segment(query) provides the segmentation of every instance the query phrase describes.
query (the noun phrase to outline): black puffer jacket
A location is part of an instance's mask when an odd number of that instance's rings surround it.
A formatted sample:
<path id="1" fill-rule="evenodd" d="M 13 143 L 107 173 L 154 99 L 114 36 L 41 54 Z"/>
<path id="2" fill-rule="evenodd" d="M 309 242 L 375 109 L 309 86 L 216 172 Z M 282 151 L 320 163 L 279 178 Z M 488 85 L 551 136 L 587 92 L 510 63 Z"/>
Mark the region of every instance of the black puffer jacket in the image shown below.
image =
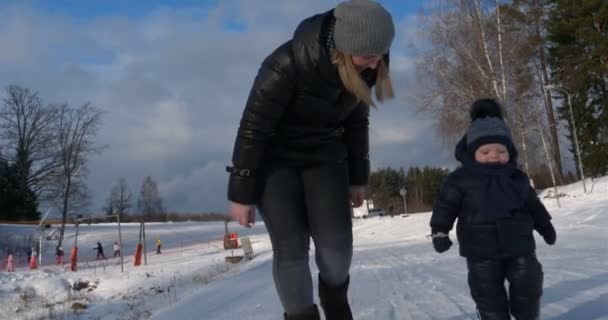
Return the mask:
<path id="1" fill-rule="evenodd" d="M 348 161 L 350 185 L 367 185 L 369 173 L 369 139 L 368 128 L 369 107 L 357 101 L 342 85 L 336 68 L 331 62 L 327 43 L 333 18 L 333 10 L 305 19 L 297 28 L 292 39 L 279 47 L 264 60 L 252 87 L 239 127 L 233 153 L 233 167 L 228 188 L 228 198 L 232 201 L 245 204 L 257 204 L 261 180 L 260 175 L 264 164 L 273 161 L 280 161 L 295 166 L 308 166 L 328 162 L 339 162 Z M 375 82 L 375 71 L 370 70 L 363 73 L 363 77 L 371 88 Z M 384 60 L 388 65 L 388 54 Z"/>
<path id="2" fill-rule="evenodd" d="M 449 233 L 457 217 L 458 221 L 456 232 L 460 248 L 460 255 L 466 257 L 491 258 L 502 258 L 534 255 L 535 247 L 533 232 L 534 228 L 541 233 L 551 224 L 551 217 L 544 206 L 539 200 L 535 191 L 530 185 L 529 179 L 526 174 L 519 169 L 515 171 L 511 177 L 525 199 L 523 207 L 512 213 L 511 217 L 497 219 L 492 213 L 481 212 L 480 206 L 485 184 L 484 178 L 461 167 L 450 174 L 444 182 L 434 206 L 430 224 L 433 232 L 440 232 Z M 462 140 L 456 148 L 456 158 L 460 161 L 471 156 L 465 149 L 465 145 Z"/>

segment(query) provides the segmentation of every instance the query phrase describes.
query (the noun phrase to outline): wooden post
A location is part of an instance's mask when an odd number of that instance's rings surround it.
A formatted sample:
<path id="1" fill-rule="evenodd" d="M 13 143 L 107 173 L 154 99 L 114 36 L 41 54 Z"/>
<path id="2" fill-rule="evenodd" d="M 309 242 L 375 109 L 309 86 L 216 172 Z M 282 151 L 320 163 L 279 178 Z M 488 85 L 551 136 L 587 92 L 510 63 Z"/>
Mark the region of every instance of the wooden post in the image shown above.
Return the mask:
<path id="1" fill-rule="evenodd" d="M 144 264 L 147 265 L 147 257 L 146 240 L 145 225 L 145 221 L 142 220 L 143 238 L 143 242 L 144 260 Z"/>
<path id="2" fill-rule="evenodd" d="M 120 258 L 121 268 L 121 272 L 124 272 L 123 250 L 123 246 L 121 234 L 120 214 L 120 213 L 117 214 L 118 230 L 119 239 L 120 253 Z"/>

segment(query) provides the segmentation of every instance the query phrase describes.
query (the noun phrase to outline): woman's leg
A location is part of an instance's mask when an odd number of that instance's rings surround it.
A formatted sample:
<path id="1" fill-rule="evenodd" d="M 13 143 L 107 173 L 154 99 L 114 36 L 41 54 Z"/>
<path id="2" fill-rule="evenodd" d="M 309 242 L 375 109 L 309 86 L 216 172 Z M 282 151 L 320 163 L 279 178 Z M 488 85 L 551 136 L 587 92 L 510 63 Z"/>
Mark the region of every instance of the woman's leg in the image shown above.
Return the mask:
<path id="1" fill-rule="evenodd" d="M 328 164 L 320 167 L 311 168 L 303 171 L 302 175 L 306 198 L 306 204 L 311 233 L 315 244 L 316 263 L 319 269 L 320 276 L 327 285 L 334 286 L 341 285 L 348 279 L 353 250 L 352 221 L 347 168 L 346 164 Z"/>
<path id="2" fill-rule="evenodd" d="M 510 320 L 509 309 L 509 304 L 505 287 L 505 266 L 503 260 L 493 259 L 483 259 L 467 258 L 468 276 L 468 282 L 471 294 L 476 304 L 477 310 L 482 320 Z"/>
<path id="3" fill-rule="evenodd" d="M 540 309 L 540 300 L 542 295 L 543 277 L 542 267 L 535 256 L 529 256 L 527 257 L 519 257 L 511 260 L 507 267 L 507 278 L 509 285 L 510 310 L 512 315 L 518 320 L 534 320 L 539 319 Z"/>
<path id="4" fill-rule="evenodd" d="M 299 172 L 294 169 L 283 166 L 269 170 L 266 177 L 259 205 L 260 212 L 271 239 L 274 257 L 273 262 L 273 277 L 277 291 L 285 312 L 289 315 L 297 315 L 310 310 L 313 306 L 313 296 L 312 281 L 309 266 L 309 243 L 310 235 L 304 200 L 304 192 Z"/>
<path id="5" fill-rule="evenodd" d="M 353 251 L 352 221 L 347 170 L 346 164 L 330 164 L 304 170 L 302 174 L 306 198 L 306 204 L 311 233 L 315 244 L 316 263 L 319 269 L 319 297 L 327 319 L 331 320 L 336 319 L 344 320 L 353 319 L 348 301 L 349 272 Z"/>

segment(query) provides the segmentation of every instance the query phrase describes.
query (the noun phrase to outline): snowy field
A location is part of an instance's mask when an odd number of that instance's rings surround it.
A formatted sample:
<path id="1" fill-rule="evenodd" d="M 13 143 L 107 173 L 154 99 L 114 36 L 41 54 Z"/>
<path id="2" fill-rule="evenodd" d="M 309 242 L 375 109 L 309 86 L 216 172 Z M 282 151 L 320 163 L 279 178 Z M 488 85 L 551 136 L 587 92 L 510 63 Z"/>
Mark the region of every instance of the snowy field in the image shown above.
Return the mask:
<path id="1" fill-rule="evenodd" d="M 150 319 L 160 320 L 197 319 L 282 320 L 282 312 L 271 278 L 272 254 L 268 237 L 262 224 L 246 230 L 230 223 L 230 229 L 252 240 L 255 258 L 251 261 L 229 266 L 224 261 L 225 256 L 242 254 L 241 250 L 224 251 L 220 240 L 224 232 L 224 223 L 190 223 L 148 224 L 146 230 L 148 253 L 146 266 L 134 267 L 131 262 L 139 232 L 138 225 L 122 225 L 125 254 L 125 271 L 121 274 L 118 259 L 94 261 L 94 244 L 101 240 L 107 256 L 111 256 L 111 245 L 118 237 L 115 224 L 81 226 L 78 240 L 80 259 L 78 273 L 52 265 L 54 242 L 44 241 L 43 266 L 33 272 L 22 266 L 14 273 L 0 272 L 0 319 Z M 393 218 L 387 217 L 354 221 L 355 246 L 350 297 L 355 319 L 452 320 L 473 319 L 474 307 L 467 288 L 465 260 L 458 256 L 457 242 L 448 252 L 441 255 L 435 253 L 428 238 L 430 213 Z M 538 255 L 545 271 L 545 280 L 541 319 L 580 320 L 608 320 L 608 177 L 597 180 L 590 194 L 584 194 L 580 183 L 560 188 L 561 208 L 557 208 L 551 189 L 540 195 L 553 216 L 558 235 L 556 246 L 548 246 L 537 236 Z M 32 227 L 0 225 L 0 235 L 15 237 L 32 232 Z M 74 229 L 68 227 L 65 245 L 67 258 L 73 244 Z M 163 242 L 163 254 L 153 255 L 153 241 L 158 236 Z M 70 289 L 74 282 L 88 281 L 89 287 L 78 291 Z M 311 269 L 315 272 L 314 255 L 311 249 Z"/>

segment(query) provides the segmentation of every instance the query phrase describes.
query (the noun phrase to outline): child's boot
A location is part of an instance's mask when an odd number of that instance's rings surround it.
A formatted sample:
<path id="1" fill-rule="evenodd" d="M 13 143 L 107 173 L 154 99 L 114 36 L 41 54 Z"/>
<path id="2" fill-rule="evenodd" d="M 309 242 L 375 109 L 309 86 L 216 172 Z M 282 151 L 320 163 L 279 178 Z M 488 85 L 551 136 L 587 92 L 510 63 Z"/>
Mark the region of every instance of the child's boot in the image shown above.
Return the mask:
<path id="1" fill-rule="evenodd" d="M 320 320 L 320 315 L 318 309 L 316 305 L 313 305 L 308 309 L 297 314 L 293 314 L 289 315 L 286 313 L 284 313 L 284 319 L 287 320 Z"/>
<path id="2" fill-rule="evenodd" d="M 528 257 L 519 257 L 511 260 L 507 268 L 507 278 L 509 282 L 510 312 L 516 320 L 534 320 L 539 319 L 540 309 L 540 300 L 542 295 L 543 277 L 542 267 L 535 256 Z"/>
<path id="3" fill-rule="evenodd" d="M 484 312 L 477 310 L 477 315 L 478 319 L 483 320 L 509 320 L 511 319 L 508 313 L 500 312 L 492 312 L 484 311 Z"/>

